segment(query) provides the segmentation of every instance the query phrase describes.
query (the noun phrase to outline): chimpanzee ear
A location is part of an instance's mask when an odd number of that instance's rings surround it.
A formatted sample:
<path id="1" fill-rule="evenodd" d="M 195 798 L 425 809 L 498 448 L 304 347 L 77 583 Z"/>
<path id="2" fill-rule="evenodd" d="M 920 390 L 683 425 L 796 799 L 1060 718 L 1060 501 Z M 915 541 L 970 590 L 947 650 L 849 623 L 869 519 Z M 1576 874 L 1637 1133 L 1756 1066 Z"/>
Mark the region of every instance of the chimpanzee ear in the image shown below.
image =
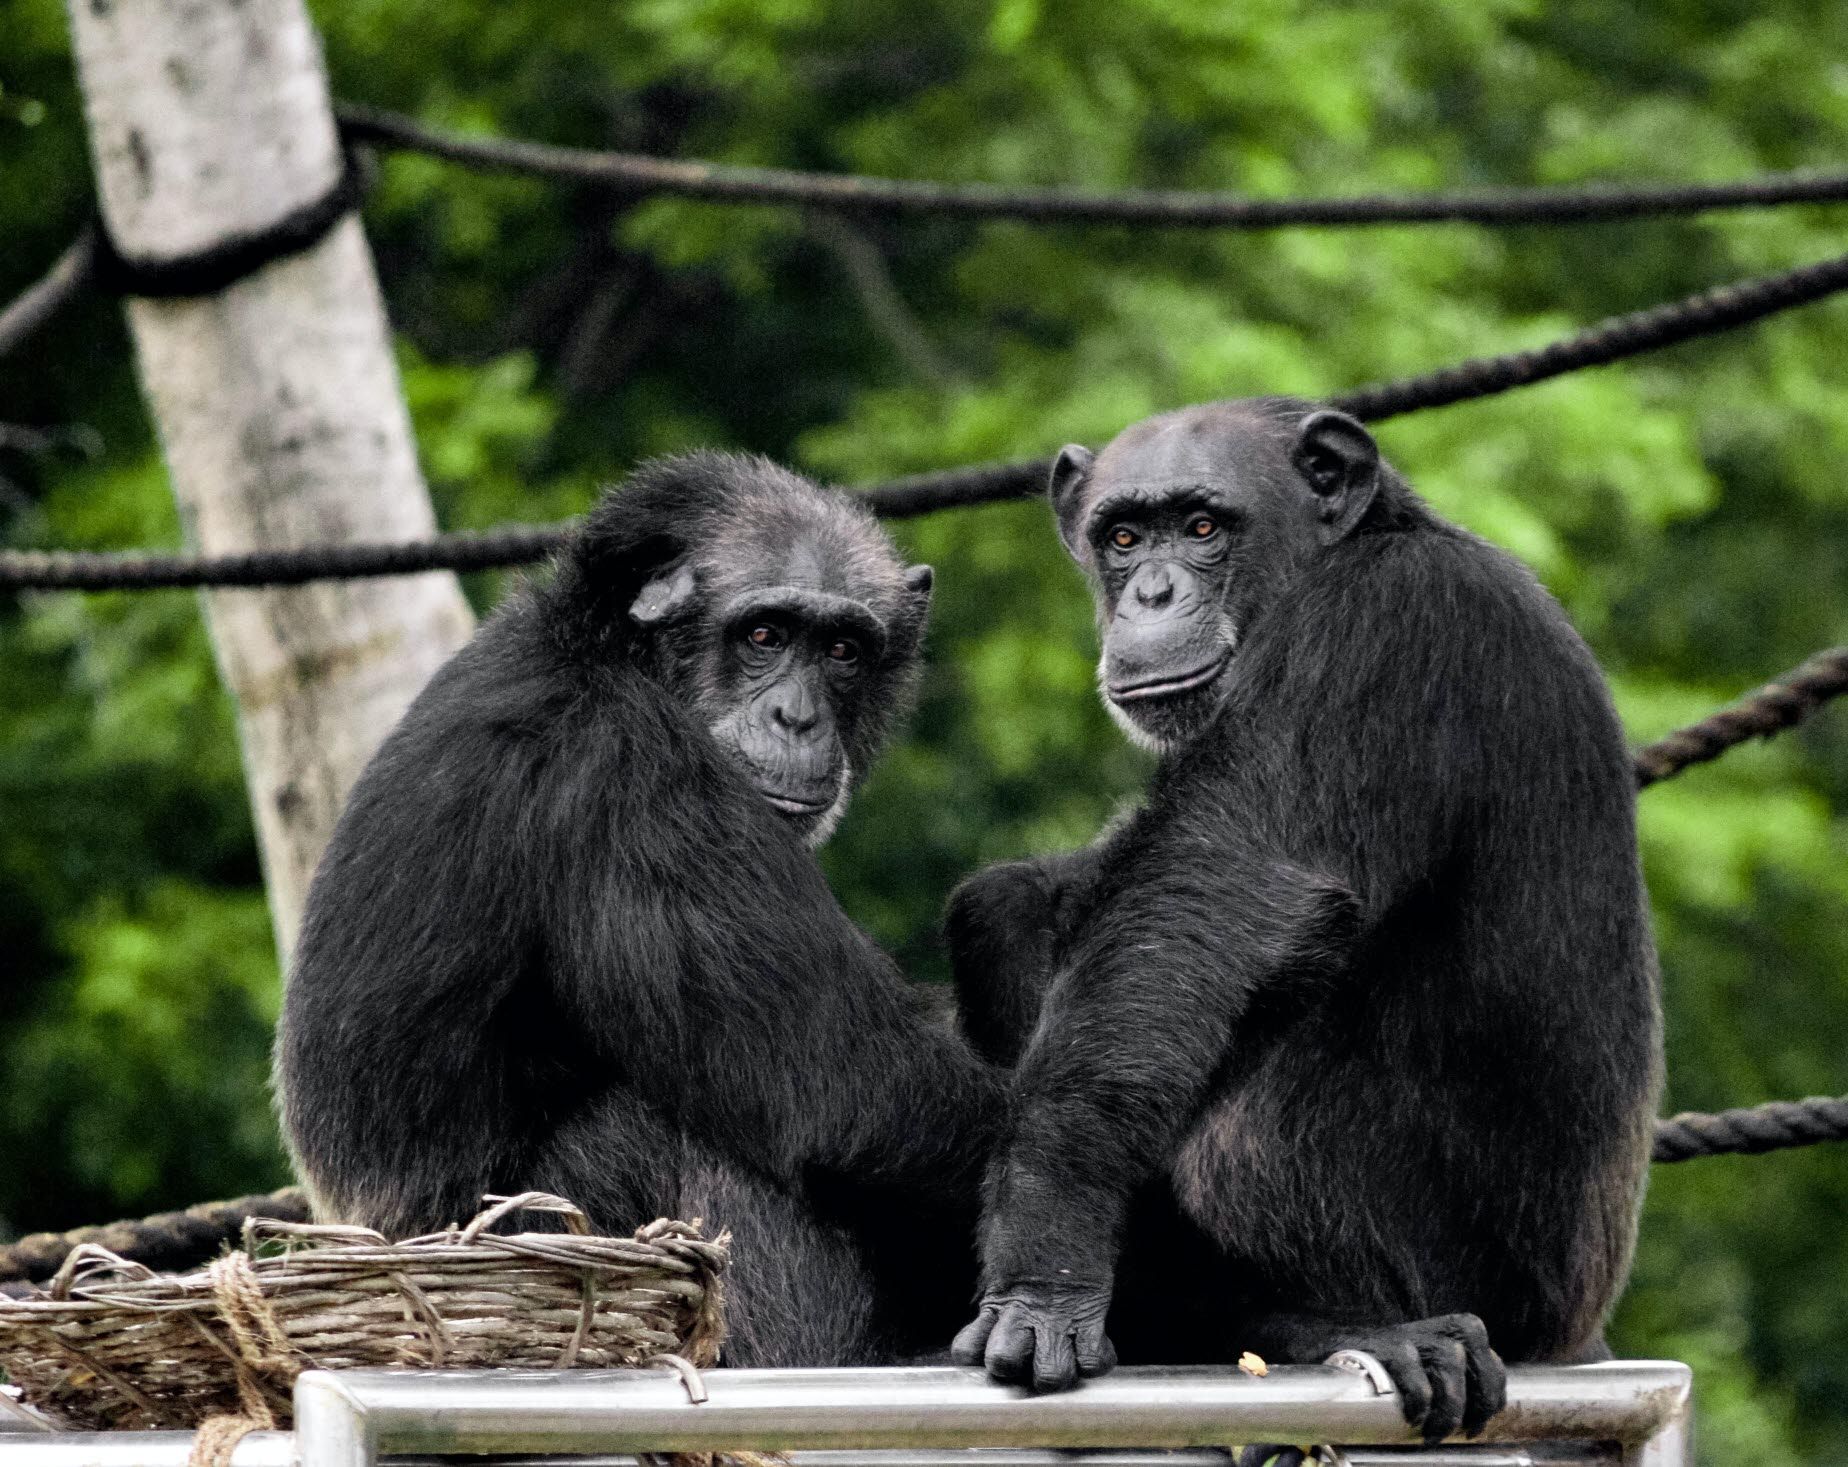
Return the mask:
<path id="1" fill-rule="evenodd" d="M 917 564 L 906 569 L 904 580 L 917 620 L 921 622 L 928 613 L 934 580 L 934 570 L 929 564 Z"/>
<path id="2" fill-rule="evenodd" d="M 886 661 L 895 666 L 914 657 L 921 643 L 930 608 L 934 571 L 929 565 L 920 564 L 906 568 L 904 582 L 906 588 L 905 609 L 894 626 L 886 650 Z"/>
<path id="3" fill-rule="evenodd" d="M 629 608 L 629 617 L 639 626 L 652 629 L 677 618 L 690 610 L 698 587 L 698 575 L 690 564 L 683 563 L 677 568 L 646 583 Z"/>
<path id="4" fill-rule="evenodd" d="M 1061 539 L 1072 556 L 1082 562 L 1088 560 L 1088 550 L 1084 542 L 1082 521 L 1083 489 L 1088 481 L 1096 455 L 1081 445 L 1069 444 L 1062 449 L 1053 467 L 1049 489 Z"/>
<path id="5" fill-rule="evenodd" d="M 1349 415 L 1333 410 L 1319 410 L 1301 423 L 1291 460 L 1314 496 L 1324 544 L 1331 544 L 1345 537 L 1359 523 L 1376 496 L 1380 477 L 1380 459 L 1377 446 L 1365 427 Z"/>

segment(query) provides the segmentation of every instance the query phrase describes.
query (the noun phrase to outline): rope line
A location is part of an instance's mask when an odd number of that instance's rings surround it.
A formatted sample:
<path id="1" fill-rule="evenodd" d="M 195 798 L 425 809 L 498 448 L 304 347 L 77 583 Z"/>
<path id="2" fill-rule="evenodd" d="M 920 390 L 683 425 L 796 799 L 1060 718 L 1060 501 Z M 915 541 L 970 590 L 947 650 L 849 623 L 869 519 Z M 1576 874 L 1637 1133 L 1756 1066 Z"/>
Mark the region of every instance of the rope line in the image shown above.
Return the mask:
<path id="1" fill-rule="evenodd" d="M 307 1223 L 311 1214 L 304 1192 L 295 1186 L 269 1193 L 201 1204 L 188 1209 L 59 1233 L 32 1234 L 0 1249 L 0 1284 L 16 1282 L 39 1283 L 54 1276 L 74 1249 L 90 1243 L 157 1269 L 187 1268 L 209 1257 L 223 1240 L 238 1236 L 246 1219 L 255 1217 Z"/>
<path id="2" fill-rule="evenodd" d="M 1657 1123 L 1651 1159 L 1664 1164 L 1717 1155 L 1751 1155 L 1848 1139 L 1848 1098 L 1814 1097 L 1792 1102 L 1777 1102 L 1714 1113 L 1684 1112 Z"/>
<path id="3" fill-rule="evenodd" d="M 240 1236 L 246 1218 L 261 1218 L 301 1224 L 310 1221 L 310 1209 L 302 1189 L 290 1186 L 270 1193 L 199 1205 L 186 1210 L 57 1233 L 35 1234 L 0 1248 L 0 1283 L 37 1284 L 53 1277 L 73 1250 L 85 1244 L 99 1244 L 115 1254 L 157 1269 L 175 1270 L 197 1266 L 225 1242 Z M 1773 1102 L 1714 1113 L 1684 1112 L 1656 1122 L 1651 1160 L 1664 1164 L 1722 1155 L 1751 1155 L 1848 1140 L 1848 1096 Z"/>
<path id="4" fill-rule="evenodd" d="M 0 312 L 0 358 L 4 358 L 42 328 L 87 288 L 95 287 L 116 295 L 166 299 L 213 295 L 273 262 L 313 247 L 347 215 L 361 206 L 373 180 L 373 170 L 363 154 L 351 144 L 342 146 L 342 172 L 325 194 L 292 209 L 262 229 L 231 234 L 209 245 L 180 256 L 157 258 L 125 254 L 116 247 L 98 213 L 79 233 L 46 274 Z"/>
<path id="5" fill-rule="evenodd" d="M 1592 223 L 1639 217 L 1848 200 L 1848 169 L 1779 173 L 1728 183 L 1658 184 L 1609 183 L 1321 198 L 1265 198 L 1220 191 L 1160 190 L 1091 191 L 1061 186 L 1008 187 L 981 183 L 952 183 L 736 165 L 571 147 L 526 140 L 454 133 L 396 112 L 360 104 L 337 104 L 336 116 L 347 139 L 382 149 L 415 152 L 471 168 L 574 181 L 636 194 L 663 193 L 716 202 L 818 206 L 839 212 L 932 215 L 1051 222 L 1258 230 L 1294 226 L 1365 226 L 1449 222 L 1496 225 Z"/>
<path id="6" fill-rule="evenodd" d="M 117 295 L 164 299 L 198 297 L 216 294 L 268 265 L 314 246 L 348 215 L 360 207 L 371 184 L 371 170 L 357 148 L 343 145 L 341 172 L 324 194 L 294 207 L 269 224 L 258 229 L 229 233 L 213 243 L 181 255 L 158 258 L 121 253 L 99 219 L 91 226 L 95 249 L 92 277 L 97 286 Z"/>
<path id="7" fill-rule="evenodd" d="M 1365 420 L 1378 421 L 1414 411 L 1476 399 L 1747 325 L 1777 313 L 1816 302 L 1848 288 L 1848 253 L 1784 272 L 1736 282 L 1654 307 L 1605 319 L 1586 330 L 1534 350 L 1472 360 L 1414 378 L 1354 390 L 1333 400 L 1335 405 Z"/>
<path id="8" fill-rule="evenodd" d="M 249 587 L 422 572 L 435 569 L 476 570 L 533 562 L 552 554 L 571 531 L 571 521 L 549 526 L 512 526 L 492 532 L 457 532 L 399 545 L 325 545 L 269 549 L 222 556 L 153 553 L 0 551 L 0 590 L 133 590 L 188 587 Z M 1641 311 L 1612 317 L 1545 347 L 1469 361 L 1399 381 L 1365 387 L 1329 398 L 1332 405 L 1372 421 L 1483 397 L 1742 326 L 1848 289 L 1848 254 L 1786 272 L 1745 280 Z M 1045 484 L 1051 459 L 983 465 L 910 476 L 865 491 L 870 508 L 889 519 L 1033 496 Z"/>
<path id="9" fill-rule="evenodd" d="M 457 531 L 420 541 L 395 543 L 353 543 L 267 549 L 211 556 L 193 554 L 17 551 L 0 552 L 0 590 L 144 591 L 157 589 L 291 587 L 313 582 L 420 573 L 435 570 L 469 571 L 510 567 L 544 560 L 565 542 L 575 525 L 575 520 L 551 525 L 512 525 L 485 532 Z"/>
<path id="10" fill-rule="evenodd" d="M 1744 698 L 1637 751 L 1636 764 L 1638 788 L 1643 788 L 1692 766 L 1713 760 L 1729 749 L 1750 739 L 1768 737 L 1803 721 L 1824 704 L 1848 691 L 1848 647 L 1836 647 L 1816 654 L 1797 667 Z"/>
<path id="11" fill-rule="evenodd" d="M 325 198 L 298 209 L 266 230 L 233 237 L 178 261 L 135 260 L 115 253 L 94 226 L 78 237 L 48 276 L 0 313 L 0 357 L 9 353 L 89 282 L 143 296 L 207 295 L 281 256 L 309 247 L 362 199 L 366 184 L 351 145 L 422 154 L 467 167 L 581 182 L 638 194 L 664 193 L 716 202 L 818 206 L 844 213 L 922 214 L 1048 222 L 1261 230 L 1295 226 L 1352 227 L 1452 222 L 1494 225 L 1594 223 L 1644 217 L 1848 201 L 1848 170 L 1798 170 L 1721 183 L 1651 184 L 1602 183 L 1319 198 L 1263 198 L 1221 191 L 1157 190 L 1091 191 L 1060 186 L 1005 187 L 733 165 L 453 133 L 386 109 L 346 102 L 334 108 L 349 159 L 341 179 Z M 39 291 L 72 264 L 76 270 L 47 296 Z"/>

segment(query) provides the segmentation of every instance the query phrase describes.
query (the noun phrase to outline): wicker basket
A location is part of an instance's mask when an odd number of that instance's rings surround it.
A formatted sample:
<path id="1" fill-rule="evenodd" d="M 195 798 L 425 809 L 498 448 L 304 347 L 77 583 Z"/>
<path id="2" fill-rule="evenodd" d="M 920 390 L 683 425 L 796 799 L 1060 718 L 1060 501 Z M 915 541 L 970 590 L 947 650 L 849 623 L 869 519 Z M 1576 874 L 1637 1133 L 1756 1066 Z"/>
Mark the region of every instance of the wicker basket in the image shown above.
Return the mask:
<path id="1" fill-rule="evenodd" d="M 197 1272 L 163 1277 L 92 1244 L 78 1248 L 39 1298 L 0 1300 L 0 1367 L 30 1402 L 62 1424 L 88 1429 L 191 1428 L 212 1416 L 233 1415 L 265 1425 L 288 1424 L 294 1378 L 307 1368 L 607 1367 L 636 1365 L 667 1354 L 710 1365 L 722 1336 L 719 1278 L 728 1239 L 705 1240 L 694 1225 L 662 1219 L 639 1230 L 632 1239 L 593 1236 L 576 1206 L 544 1193 L 527 1193 L 493 1203 L 467 1226 L 394 1244 L 368 1229 L 250 1219 L 244 1245 Z M 522 1207 L 563 1214 L 569 1231 L 502 1235 L 488 1229 Z"/>

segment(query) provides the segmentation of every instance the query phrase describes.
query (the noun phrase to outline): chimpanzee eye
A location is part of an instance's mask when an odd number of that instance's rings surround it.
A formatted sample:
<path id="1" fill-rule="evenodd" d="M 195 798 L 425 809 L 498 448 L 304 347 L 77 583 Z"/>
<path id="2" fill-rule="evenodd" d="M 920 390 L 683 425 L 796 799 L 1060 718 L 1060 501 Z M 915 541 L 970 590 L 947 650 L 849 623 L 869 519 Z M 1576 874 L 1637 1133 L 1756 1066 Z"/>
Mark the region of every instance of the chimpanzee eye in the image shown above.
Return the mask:
<path id="1" fill-rule="evenodd" d="M 786 643 L 787 639 L 785 633 L 778 627 L 768 624 L 758 624 L 750 628 L 746 638 L 752 646 L 765 651 L 781 649 Z"/>
<path id="2" fill-rule="evenodd" d="M 833 643 L 828 650 L 828 656 L 836 662 L 845 665 L 850 665 L 857 662 L 860 656 L 860 650 L 857 644 L 850 639 L 842 639 Z"/>
<path id="3" fill-rule="evenodd" d="M 1219 524 L 1208 515 L 1198 515 L 1187 526 L 1189 535 L 1198 540 L 1211 539 L 1219 530 Z"/>
<path id="4" fill-rule="evenodd" d="M 1108 536 L 1109 542 L 1118 549 L 1126 550 L 1135 546 L 1139 541 L 1139 536 L 1132 530 L 1125 526 L 1117 526 Z"/>

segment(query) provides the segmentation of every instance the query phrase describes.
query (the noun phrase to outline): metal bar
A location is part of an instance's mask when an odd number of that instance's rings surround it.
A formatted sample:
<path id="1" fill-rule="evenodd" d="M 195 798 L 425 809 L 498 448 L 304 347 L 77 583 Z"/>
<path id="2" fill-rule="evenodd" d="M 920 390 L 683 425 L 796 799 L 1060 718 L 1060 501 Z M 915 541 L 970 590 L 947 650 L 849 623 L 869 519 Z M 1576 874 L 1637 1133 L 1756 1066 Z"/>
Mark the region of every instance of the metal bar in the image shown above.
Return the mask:
<path id="1" fill-rule="evenodd" d="M 196 1435 L 189 1431 L 112 1431 L 0 1437 L 0 1467 L 187 1467 Z M 292 1467 L 294 1460 L 294 1436 L 289 1432 L 252 1432 L 235 1445 L 230 1467 Z M 575 1460 L 570 1467 L 582 1467 Z"/>
<path id="2" fill-rule="evenodd" d="M 791 1467 L 1231 1467 L 1232 1455 L 1223 1449 L 1061 1451 L 1050 1449 L 919 1449 L 801 1451 L 790 1455 Z M 1320 1467 L 1620 1467 L 1620 1448 L 1604 1443 L 1541 1443 L 1522 1445 L 1456 1445 L 1437 1448 L 1318 1448 Z M 70 1433 L 0 1443 L 0 1462 L 6 1467 L 189 1467 L 195 1434 L 181 1431 Z M 294 1435 L 285 1432 L 253 1432 L 236 1445 L 230 1467 L 294 1467 Z M 472 1459 L 482 1467 L 642 1467 L 634 1454 L 539 1455 L 522 1454 Z M 427 1455 L 388 1457 L 388 1467 L 455 1467 L 456 1458 Z"/>
<path id="3" fill-rule="evenodd" d="M 678 1379 L 653 1371 L 307 1372 L 299 1379 L 295 1396 L 300 1467 L 373 1467 L 380 1455 L 741 1451 L 949 1448 L 1209 1447 L 1248 1441 L 1326 1441 L 1372 1447 L 1413 1442 L 1395 1397 L 1350 1371 L 1328 1366 L 1279 1367 L 1261 1379 L 1218 1368 L 1145 1367 L 1120 1370 L 1063 1395 L 1039 1396 L 995 1384 L 973 1369 L 715 1370 L 705 1373 L 710 1400 L 694 1406 Z M 1484 1435 L 1487 1442 L 1602 1441 L 1621 1443 L 1635 1467 L 1674 1467 L 1682 1450 L 1691 1374 L 1684 1365 L 1662 1362 L 1611 1362 L 1597 1365 L 1520 1367 L 1509 1372 L 1509 1404 Z M 1641 1455 L 1665 1431 L 1676 1437 L 1669 1450 Z"/>

